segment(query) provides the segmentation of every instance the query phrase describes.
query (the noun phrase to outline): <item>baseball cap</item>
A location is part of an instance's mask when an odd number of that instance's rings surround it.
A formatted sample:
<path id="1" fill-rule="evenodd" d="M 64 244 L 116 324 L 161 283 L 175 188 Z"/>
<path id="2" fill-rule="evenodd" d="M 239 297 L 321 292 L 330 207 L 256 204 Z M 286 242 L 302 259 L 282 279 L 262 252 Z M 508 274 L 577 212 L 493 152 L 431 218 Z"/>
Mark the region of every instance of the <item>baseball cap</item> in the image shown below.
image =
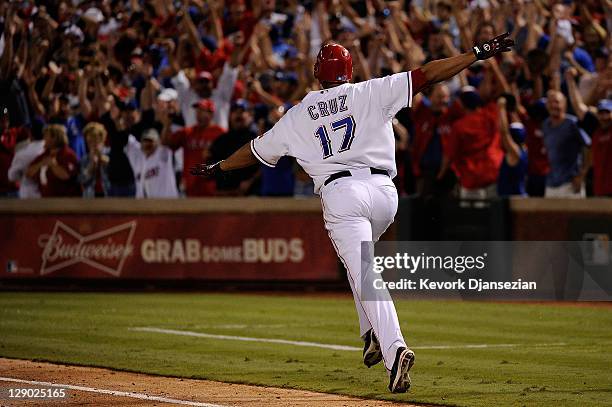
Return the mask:
<path id="1" fill-rule="evenodd" d="M 547 99 L 543 97 L 537 100 L 533 103 L 527 107 L 527 112 L 530 118 L 534 120 L 541 121 L 548 117 L 548 111 L 546 107 L 546 103 Z"/>
<path id="2" fill-rule="evenodd" d="M 355 26 L 347 23 L 348 24 L 342 24 L 340 28 L 340 32 L 347 33 L 345 32 L 351 33 L 355 33 L 357 30 Z"/>
<path id="3" fill-rule="evenodd" d="M 248 110 L 250 106 L 249 102 L 247 100 L 243 99 L 237 99 L 232 103 L 231 108 L 232 110 L 237 109 Z"/>
<path id="4" fill-rule="evenodd" d="M 206 48 L 210 49 L 213 53 L 219 48 L 220 48 L 219 44 L 215 37 L 211 35 L 203 35 L 201 38 L 202 42 Z"/>
<path id="5" fill-rule="evenodd" d="M 521 144 L 525 142 L 526 136 L 526 132 L 525 128 L 523 124 L 519 122 L 514 122 L 510 124 L 510 134 L 513 140 L 517 143 Z"/>
<path id="6" fill-rule="evenodd" d="M 144 55 L 144 53 L 142 49 L 143 48 L 137 47 L 132 50 L 131 55 L 132 58 L 137 57 L 142 58 Z"/>
<path id="7" fill-rule="evenodd" d="M 200 11 L 198 7 L 194 6 L 189 6 L 188 11 L 189 15 L 196 25 L 202 20 L 204 16 L 203 15 Z"/>
<path id="8" fill-rule="evenodd" d="M 291 72 L 277 71 L 274 76 L 274 79 L 278 81 L 291 83 L 294 84 L 298 82 L 298 77 L 296 73 L 295 72 Z"/>
<path id="9" fill-rule="evenodd" d="M 196 79 L 199 80 L 205 80 L 212 81 L 213 79 L 213 77 L 211 73 L 207 71 L 201 71 L 197 74 Z"/>
<path id="10" fill-rule="evenodd" d="M 65 36 L 70 36 L 74 37 L 77 41 L 82 42 L 84 39 L 84 35 L 82 31 L 78 26 L 74 25 L 69 25 L 63 32 Z"/>
<path id="11" fill-rule="evenodd" d="M 80 106 L 80 102 L 78 97 L 74 95 L 70 94 L 68 94 L 68 103 L 70 107 L 71 108 L 75 109 L 79 107 Z"/>
<path id="12" fill-rule="evenodd" d="M 468 85 L 461 88 L 459 97 L 463 105 L 469 109 L 473 110 L 482 105 L 482 100 L 476 88 Z"/>
<path id="13" fill-rule="evenodd" d="M 132 99 L 126 101 L 124 106 L 124 110 L 137 110 L 138 106 L 136 100 Z"/>
<path id="14" fill-rule="evenodd" d="M 154 128 L 149 128 L 143 132 L 141 139 L 142 140 L 159 141 L 160 135 L 159 137 L 159 132 Z"/>
<path id="15" fill-rule="evenodd" d="M 600 111 L 607 111 L 612 112 L 612 99 L 604 99 L 600 100 L 597 106 L 597 110 Z"/>
<path id="16" fill-rule="evenodd" d="M 100 9 L 93 7 L 91 7 L 84 12 L 82 16 L 83 17 L 96 23 L 100 23 L 104 20 L 104 16 Z"/>
<path id="17" fill-rule="evenodd" d="M 158 100 L 162 101 L 163 102 L 167 102 L 178 99 L 178 93 L 175 89 L 171 88 L 165 88 L 164 87 L 158 96 Z"/>
<path id="18" fill-rule="evenodd" d="M 203 99 L 191 105 L 193 108 L 207 110 L 211 112 L 215 112 L 215 106 L 214 102 L 210 99 Z"/>

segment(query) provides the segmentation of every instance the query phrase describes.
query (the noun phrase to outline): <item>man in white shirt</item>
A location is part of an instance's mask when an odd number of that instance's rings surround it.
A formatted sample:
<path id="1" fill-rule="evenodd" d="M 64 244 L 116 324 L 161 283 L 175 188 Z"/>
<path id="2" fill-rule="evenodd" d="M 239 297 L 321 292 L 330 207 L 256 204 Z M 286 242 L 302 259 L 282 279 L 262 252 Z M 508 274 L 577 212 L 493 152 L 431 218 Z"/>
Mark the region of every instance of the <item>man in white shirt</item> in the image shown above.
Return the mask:
<path id="1" fill-rule="evenodd" d="M 141 138 L 141 142 L 138 142 L 134 136 L 130 135 L 125 150 L 127 156 L 133 170 L 136 184 L 136 198 L 174 198 L 178 197 L 178 191 L 175 178 L 172 158 L 173 154 L 172 150 L 165 146 L 160 144 L 159 132 L 156 129 L 152 128 L 145 131 Z"/>
<path id="2" fill-rule="evenodd" d="M 184 70 L 179 70 L 176 61 L 170 64 L 177 73 L 171 80 L 172 86 L 178 91 L 178 97 L 186 128 L 196 125 L 196 116 L 193 105 L 203 99 L 210 99 L 214 102 L 216 109 L 212 122 L 227 130 L 228 126 L 230 103 L 235 83 L 238 76 L 238 67 L 244 55 L 245 38 L 243 33 L 240 31 L 229 36 L 233 47 L 229 60 L 224 64 L 222 72 L 217 81 L 216 88 L 214 84 L 214 76 L 206 70 L 199 71 L 196 75 L 188 77 Z M 203 43 L 196 26 L 191 19 L 187 7 L 189 2 L 183 2 L 183 17 L 179 25 L 187 34 L 187 38 L 193 48 L 202 55 L 206 55 L 209 51 Z"/>
<path id="3" fill-rule="evenodd" d="M 207 71 L 202 71 L 198 73 L 194 79 L 190 81 L 184 70 L 179 71 L 178 74 L 171 79 L 172 84 L 178 93 L 178 98 L 186 127 L 190 127 L 196 124 L 196 116 L 193 105 L 202 99 L 211 99 L 215 103 L 216 109 L 212 122 L 227 130 L 229 117 L 230 103 L 238 73 L 238 68 L 229 62 L 225 62 L 222 73 L 217 82 L 217 86 L 213 88 L 214 79 L 211 73 Z"/>

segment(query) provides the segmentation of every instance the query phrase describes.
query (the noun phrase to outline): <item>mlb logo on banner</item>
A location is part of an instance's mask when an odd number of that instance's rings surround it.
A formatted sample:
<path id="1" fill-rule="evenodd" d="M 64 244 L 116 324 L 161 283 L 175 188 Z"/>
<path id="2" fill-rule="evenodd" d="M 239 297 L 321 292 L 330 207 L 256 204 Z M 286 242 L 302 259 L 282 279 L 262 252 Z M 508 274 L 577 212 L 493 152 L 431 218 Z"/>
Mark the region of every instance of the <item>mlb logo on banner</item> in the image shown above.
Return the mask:
<path id="1" fill-rule="evenodd" d="M 9 273 L 15 273 L 18 271 L 18 267 L 17 262 L 16 260 L 8 260 L 6 266 L 6 271 Z"/>

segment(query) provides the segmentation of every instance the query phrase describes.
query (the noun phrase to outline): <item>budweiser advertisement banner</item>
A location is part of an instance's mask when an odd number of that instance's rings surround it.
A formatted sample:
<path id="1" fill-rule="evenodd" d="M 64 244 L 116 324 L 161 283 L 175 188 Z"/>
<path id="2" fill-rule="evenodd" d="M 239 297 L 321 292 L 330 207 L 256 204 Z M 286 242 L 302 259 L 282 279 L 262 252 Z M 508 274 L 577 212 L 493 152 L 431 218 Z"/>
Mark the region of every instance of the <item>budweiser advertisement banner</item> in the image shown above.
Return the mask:
<path id="1" fill-rule="evenodd" d="M 0 222 L 3 233 L 0 237 L 1 278 L 90 278 L 244 280 L 333 280 L 339 278 L 338 264 L 330 241 L 325 231 L 320 214 L 229 214 L 216 213 L 197 215 L 30 215 L 0 215 Z"/>

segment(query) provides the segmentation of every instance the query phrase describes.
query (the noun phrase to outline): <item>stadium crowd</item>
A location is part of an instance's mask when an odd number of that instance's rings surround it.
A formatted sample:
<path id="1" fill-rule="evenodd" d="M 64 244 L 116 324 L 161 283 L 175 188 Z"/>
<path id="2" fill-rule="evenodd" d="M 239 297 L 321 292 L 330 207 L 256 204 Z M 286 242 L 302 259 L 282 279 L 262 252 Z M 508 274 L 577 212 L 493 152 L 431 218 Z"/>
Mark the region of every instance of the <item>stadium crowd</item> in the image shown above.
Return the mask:
<path id="1" fill-rule="evenodd" d="M 312 196 L 311 180 L 290 157 L 283 158 L 274 169 L 263 166 L 236 171 L 222 179 L 208 180 L 185 175 L 192 164 L 222 160 L 245 143 L 266 131 L 309 91 L 319 89 L 312 72 L 313 60 L 324 41 L 333 40 L 347 47 L 353 56 L 355 82 L 417 67 L 430 60 L 456 55 L 507 30 L 518 44 L 513 51 L 476 64 L 447 83 L 437 84 L 414 99 L 413 108 L 400 111 L 394 121 L 398 170 L 397 185 L 401 193 L 425 196 L 476 198 L 513 195 L 567 197 L 612 196 L 612 66 L 609 30 L 612 25 L 612 0 L 304 0 L 40 0 L 2 1 L 0 7 L 0 196 L 28 198 L 55 196 L 105 197 L 110 196 L 160 197 L 197 196 Z"/>

